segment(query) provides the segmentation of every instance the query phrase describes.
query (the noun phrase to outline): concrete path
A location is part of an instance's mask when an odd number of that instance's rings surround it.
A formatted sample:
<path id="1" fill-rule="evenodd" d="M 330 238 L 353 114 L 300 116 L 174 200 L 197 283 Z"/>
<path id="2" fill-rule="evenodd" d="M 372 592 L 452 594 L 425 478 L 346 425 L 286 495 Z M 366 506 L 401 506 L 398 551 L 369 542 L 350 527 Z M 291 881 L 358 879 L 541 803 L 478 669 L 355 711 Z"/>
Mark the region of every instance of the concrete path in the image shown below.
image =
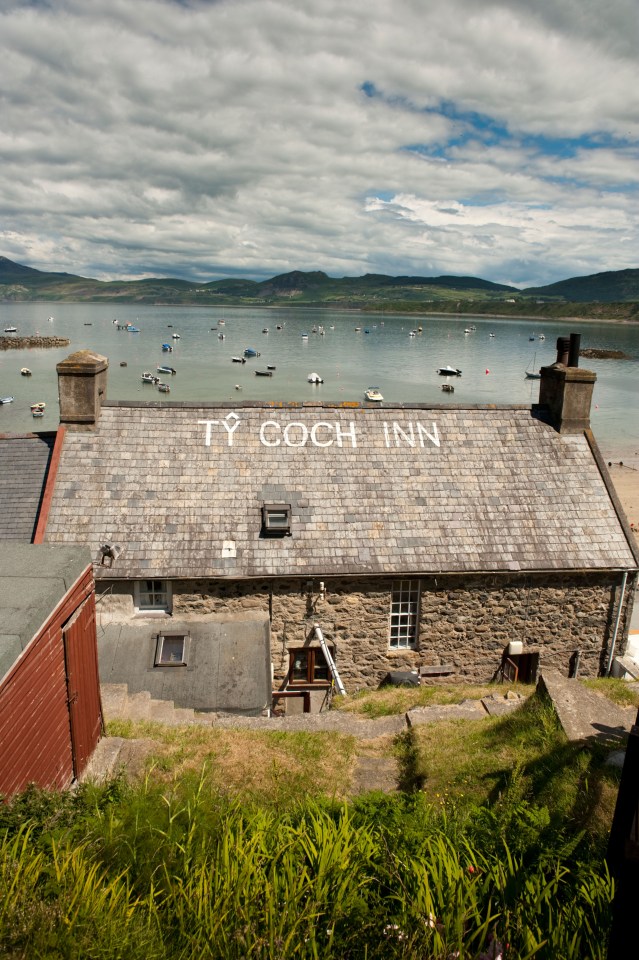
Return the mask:
<path id="1" fill-rule="evenodd" d="M 577 680 L 567 679 L 556 670 L 547 668 L 542 671 L 538 684 L 538 691 L 550 698 L 562 727 L 570 741 L 575 741 L 595 738 L 604 742 L 624 742 L 637 716 L 636 708 L 619 706 L 600 694 L 586 687 Z"/>

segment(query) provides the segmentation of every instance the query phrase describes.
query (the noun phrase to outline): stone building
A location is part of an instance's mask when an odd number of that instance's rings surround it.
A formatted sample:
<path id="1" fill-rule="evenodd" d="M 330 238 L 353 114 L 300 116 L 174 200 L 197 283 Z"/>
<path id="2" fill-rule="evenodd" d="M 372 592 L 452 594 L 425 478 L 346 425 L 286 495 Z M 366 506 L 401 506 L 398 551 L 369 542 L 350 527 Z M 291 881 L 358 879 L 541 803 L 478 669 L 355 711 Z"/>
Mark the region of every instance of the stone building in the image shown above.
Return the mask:
<path id="1" fill-rule="evenodd" d="M 59 365 L 61 418 L 66 427 L 45 533 L 47 543 L 89 543 L 97 582 L 102 680 L 127 680 L 186 706 L 201 664 L 215 661 L 221 630 L 229 638 L 224 673 L 230 692 L 225 705 L 211 690 L 197 702 L 200 708 L 255 712 L 269 705 L 267 666 L 246 679 L 247 662 L 265 662 L 263 636 L 281 710 L 320 709 L 332 690 L 331 658 L 347 691 L 376 686 L 392 671 L 418 671 L 424 679 L 489 680 L 501 674 L 533 680 L 540 662 L 592 677 L 606 671 L 614 653 L 623 651 L 637 576 L 636 548 L 588 423 L 595 374 L 564 361 L 543 369 L 539 404 L 528 406 L 411 405 L 118 402 L 106 401 L 106 360 L 84 352 Z M 241 647 L 239 637 L 258 638 Z"/>

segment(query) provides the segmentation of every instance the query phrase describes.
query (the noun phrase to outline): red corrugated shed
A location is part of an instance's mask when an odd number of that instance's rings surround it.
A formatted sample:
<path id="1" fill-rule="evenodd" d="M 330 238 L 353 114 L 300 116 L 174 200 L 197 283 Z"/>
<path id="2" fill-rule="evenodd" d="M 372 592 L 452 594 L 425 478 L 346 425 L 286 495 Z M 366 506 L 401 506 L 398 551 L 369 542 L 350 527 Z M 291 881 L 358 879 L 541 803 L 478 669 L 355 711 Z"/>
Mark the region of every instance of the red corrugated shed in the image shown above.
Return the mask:
<path id="1" fill-rule="evenodd" d="M 99 687 L 95 622 L 95 595 L 92 568 L 87 550 L 75 548 L 4 544 L 0 566 L 0 794 L 7 796 L 24 789 L 31 781 L 46 788 L 65 788 L 82 772 L 100 736 L 102 722 Z"/>

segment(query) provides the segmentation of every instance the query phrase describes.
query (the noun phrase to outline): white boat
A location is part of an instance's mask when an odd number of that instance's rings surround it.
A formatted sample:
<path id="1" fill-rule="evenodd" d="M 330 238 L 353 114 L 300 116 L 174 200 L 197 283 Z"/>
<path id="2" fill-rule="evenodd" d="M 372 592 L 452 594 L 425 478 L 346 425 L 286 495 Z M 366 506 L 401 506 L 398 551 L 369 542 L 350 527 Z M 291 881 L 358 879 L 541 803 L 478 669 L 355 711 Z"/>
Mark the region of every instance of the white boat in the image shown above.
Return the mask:
<path id="1" fill-rule="evenodd" d="M 371 387 L 366 390 L 364 395 L 366 400 L 372 402 L 380 402 L 384 399 L 382 394 L 378 387 Z"/>
<path id="2" fill-rule="evenodd" d="M 180 334 L 178 333 L 174 333 L 173 335 L 172 333 L 172 338 L 175 339 L 180 339 Z"/>
<path id="3" fill-rule="evenodd" d="M 20 369 L 20 372 L 22 376 L 32 376 L 32 372 L 29 368 L 25 367 L 24 367 Z"/>
<path id="4" fill-rule="evenodd" d="M 462 371 L 458 368 L 454 368 L 448 365 L 437 369 L 437 373 L 442 376 L 462 376 Z"/>
<path id="5" fill-rule="evenodd" d="M 30 408 L 32 412 L 36 411 L 37 410 L 44 410 L 46 406 L 46 402 L 35 402 L 30 405 Z"/>
<path id="6" fill-rule="evenodd" d="M 54 321 L 54 317 L 53 316 L 49 316 L 48 319 L 49 322 L 53 322 Z"/>
<path id="7" fill-rule="evenodd" d="M 4 332 L 7 333 L 12 333 L 17 332 L 17 327 L 14 326 L 4 327 Z"/>
<path id="8" fill-rule="evenodd" d="M 162 373 L 174 375 L 176 374 L 176 370 L 169 366 L 162 365 L 158 365 L 156 369 L 158 373 Z"/>
<path id="9" fill-rule="evenodd" d="M 324 381 L 322 377 L 316 372 L 313 372 L 308 375 L 307 380 L 309 383 L 316 384 L 322 384 Z"/>
<path id="10" fill-rule="evenodd" d="M 544 334 L 540 334 L 538 337 L 538 340 L 541 341 L 545 341 L 546 338 Z"/>
<path id="11" fill-rule="evenodd" d="M 148 372 L 144 372 L 141 377 L 143 383 L 157 384 L 160 382 L 160 378 Z"/>
<path id="12" fill-rule="evenodd" d="M 231 362 L 243 364 L 246 363 L 246 358 L 242 356 L 232 356 L 231 358 Z"/>
<path id="13" fill-rule="evenodd" d="M 6 404 L 10 403 L 14 401 L 14 397 L 12 396 L 7 396 L 5 397 L 0 397 L 0 405 L 2 404 Z"/>
<path id="14" fill-rule="evenodd" d="M 159 391 L 165 393 L 169 393 L 170 389 L 169 385 L 161 382 L 160 381 L 157 385 Z"/>

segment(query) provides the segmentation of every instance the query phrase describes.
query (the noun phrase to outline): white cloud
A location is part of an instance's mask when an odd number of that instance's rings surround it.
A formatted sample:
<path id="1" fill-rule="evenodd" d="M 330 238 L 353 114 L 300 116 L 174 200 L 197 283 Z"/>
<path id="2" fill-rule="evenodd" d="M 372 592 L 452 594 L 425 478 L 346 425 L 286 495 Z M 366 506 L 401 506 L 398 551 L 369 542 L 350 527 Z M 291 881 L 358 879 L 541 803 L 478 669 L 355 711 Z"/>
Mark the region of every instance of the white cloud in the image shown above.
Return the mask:
<path id="1" fill-rule="evenodd" d="M 479 274 L 490 279 L 537 283 L 586 272 L 627 267 L 637 240 L 639 100 L 636 54 L 637 13 L 634 0 L 614 0 L 605 7 L 590 0 L 484 1 L 471 0 L 228 0 L 181 3 L 163 0 L 60 0 L 51 6 L 0 0 L 0 83 L 4 94 L 0 144 L 0 253 L 31 265 L 104 277 L 167 273 L 204 279 L 234 274 L 264 276 L 290 269 L 323 269 L 334 275 L 366 272 Z M 571 155 L 546 149 L 557 138 L 578 138 Z M 423 155 L 404 148 L 421 144 Z"/>

